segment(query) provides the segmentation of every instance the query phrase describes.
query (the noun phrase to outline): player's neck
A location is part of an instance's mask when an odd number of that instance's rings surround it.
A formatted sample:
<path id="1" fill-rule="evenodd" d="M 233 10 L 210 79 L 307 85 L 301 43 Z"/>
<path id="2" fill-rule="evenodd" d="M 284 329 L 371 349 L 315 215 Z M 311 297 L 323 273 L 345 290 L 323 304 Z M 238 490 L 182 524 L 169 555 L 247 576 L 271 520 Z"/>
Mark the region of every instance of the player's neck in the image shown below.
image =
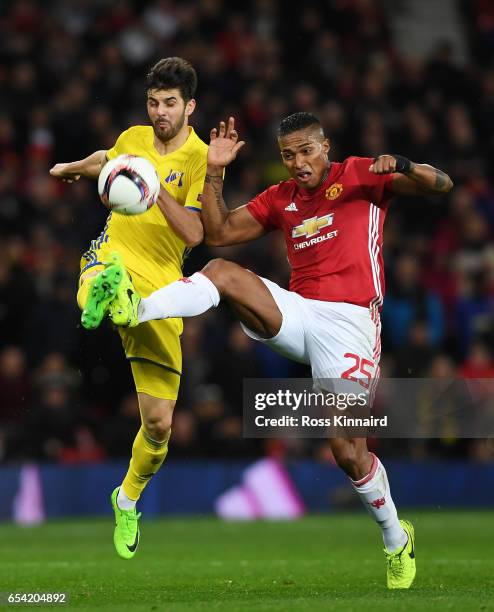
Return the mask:
<path id="1" fill-rule="evenodd" d="M 322 180 L 319 186 L 323 185 L 326 181 L 329 175 L 331 164 L 331 162 L 328 162 L 328 164 L 325 170 L 323 175 Z"/>
<path id="2" fill-rule="evenodd" d="M 174 152 L 185 144 L 190 134 L 191 130 L 187 124 L 184 125 L 176 135 L 176 136 L 171 139 L 167 141 L 163 141 L 157 138 L 156 134 L 154 134 L 154 146 L 157 152 L 161 155 L 167 155 Z"/>

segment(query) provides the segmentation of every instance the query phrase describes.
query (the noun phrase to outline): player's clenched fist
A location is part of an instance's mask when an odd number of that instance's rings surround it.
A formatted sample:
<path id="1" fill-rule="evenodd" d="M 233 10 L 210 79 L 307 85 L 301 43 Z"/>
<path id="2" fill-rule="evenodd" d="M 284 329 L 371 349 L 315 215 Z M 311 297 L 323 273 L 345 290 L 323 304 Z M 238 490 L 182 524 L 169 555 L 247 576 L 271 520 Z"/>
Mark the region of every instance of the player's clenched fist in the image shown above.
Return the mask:
<path id="1" fill-rule="evenodd" d="M 413 163 L 408 159 L 400 155 L 395 155 L 385 154 L 375 158 L 373 164 L 369 167 L 369 171 L 375 174 L 381 175 L 382 174 L 387 174 L 396 172 L 401 173 L 406 173 L 410 171 Z"/>
<path id="2" fill-rule="evenodd" d="M 71 182 L 79 180 L 80 174 L 75 173 L 72 169 L 70 163 L 57 163 L 49 171 L 51 176 L 58 178 L 66 182 Z"/>

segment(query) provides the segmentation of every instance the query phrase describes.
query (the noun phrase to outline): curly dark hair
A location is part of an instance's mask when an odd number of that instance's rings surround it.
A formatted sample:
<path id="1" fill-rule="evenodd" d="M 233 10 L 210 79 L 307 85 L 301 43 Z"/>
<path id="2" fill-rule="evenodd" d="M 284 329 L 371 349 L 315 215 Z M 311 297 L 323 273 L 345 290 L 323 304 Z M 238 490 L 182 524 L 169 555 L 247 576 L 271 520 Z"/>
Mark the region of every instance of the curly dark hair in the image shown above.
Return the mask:
<path id="1" fill-rule="evenodd" d="M 175 88 L 179 89 L 183 99 L 186 103 L 193 98 L 196 92 L 197 86 L 197 75 L 195 70 L 191 64 L 185 59 L 178 57 L 170 57 L 159 60 L 151 69 L 146 78 L 146 86 L 147 90 L 154 89 L 170 89 Z"/>

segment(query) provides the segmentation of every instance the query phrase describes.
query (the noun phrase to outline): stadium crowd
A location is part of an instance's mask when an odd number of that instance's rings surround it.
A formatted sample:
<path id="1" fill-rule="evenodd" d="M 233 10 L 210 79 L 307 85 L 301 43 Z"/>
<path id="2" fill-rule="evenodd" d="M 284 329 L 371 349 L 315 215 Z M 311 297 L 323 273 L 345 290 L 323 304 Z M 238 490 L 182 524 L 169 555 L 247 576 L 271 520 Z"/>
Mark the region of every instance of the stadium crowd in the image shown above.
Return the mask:
<path id="1" fill-rule="evenodd" d="M 225 185 L 225 201 L 238 206 L 285 175 L 275 144 L 278 120 L 293 111 L 307 110 L 319 116 L 331 140 L 334 160 L 353 155 L 375 156 L 392 151 L 445 170 L 453 179 L 456 189 L 441 199 L 394 200 L 385 226 L 386 297 L 383 312 L 383 375 L 401 377 L 494 377 L 494 181 L 494 8 L 483 0 L 461 3 L 470 43 L 470 61 L 457 63 L 451 46 L 444 42 L 427 60 L 400 56 L 392 43 L 388 17 L 374 0 L 307 1 L 297 17 L 283 10 L 281 0 L 255 0 L 240 3 L 223 0 L 131 2 L 18 0 L 0 5 L 0 398 L 0 462 L 33 459 L 64 462 L 95 461 L 127 455 L 139 425 L 138 405 L 117 335 L 107 325 L 93 333 L 81 330 L 75 297 L 80 255 L 103 228 L 105 213 L 94 184 L 83 180 L 68 186 L 51 179 L 47 171 L 54 162 L 77 160 L 98 149 L 111 147 L 123 128 L 146 122 L 144 76 L 157 57 L 184 56 L 196 67 L 199 76 L 198 107 L 190 121 L 204 141 L 219 120 L 233 114 L 242 138 L 248 142 L 236 163 L 229 167 Z M 183 338 L 184 363 L 181 393 L 175 415 L 170 457 L 239 457 L 263 453 L 329 457 L 326 443 L 242 440 L 242 378 L 304 376 L 308 372 L 248 340 L 223 306 L 216 311 L 186 322 Z M 249 245 L 215 249 L 202 245 L 194 249 L 184 268 L 190 274 L 215 256 L 231 259 L 285 286 L 289 275 L 282 238 L 274 234 Z M 412 454 L 457 454 L 478 459 L 492 458 L 489 444 L 448 440 L 409 447 Z"/>

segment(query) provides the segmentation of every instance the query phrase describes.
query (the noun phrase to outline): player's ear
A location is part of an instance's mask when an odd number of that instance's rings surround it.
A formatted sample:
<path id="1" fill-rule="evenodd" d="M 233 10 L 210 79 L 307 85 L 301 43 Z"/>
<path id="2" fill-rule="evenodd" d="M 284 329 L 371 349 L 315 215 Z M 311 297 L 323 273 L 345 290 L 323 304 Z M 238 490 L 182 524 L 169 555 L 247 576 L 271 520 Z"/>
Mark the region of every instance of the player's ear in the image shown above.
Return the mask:
<path id="1" fill-rule="evenodd" d="M 188 101 L 185 106 L 185 112 L 186 116 L 190 116 L 194 111 L 196 106 L 196 102 L 195 99 L 192 99 Z"/>
<path id="2" fill-rule="evenodd" d="M 331 148 L 331 144 L 329 139 L 327 138 L 326 137 L 323 141 L 322 145 L 323 151 L 326 155 L 328 155 Z"/>

